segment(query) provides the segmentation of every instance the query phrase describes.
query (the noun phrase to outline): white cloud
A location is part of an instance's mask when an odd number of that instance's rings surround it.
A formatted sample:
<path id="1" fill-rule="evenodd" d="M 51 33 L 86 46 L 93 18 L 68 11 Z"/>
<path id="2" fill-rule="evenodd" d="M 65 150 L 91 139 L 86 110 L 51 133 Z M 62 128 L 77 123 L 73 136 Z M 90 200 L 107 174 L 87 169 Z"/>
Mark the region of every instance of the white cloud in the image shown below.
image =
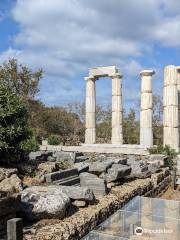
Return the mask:
<path id="1" fill-rule="evenodd" d="M 110 0 L 45 0 L 18 0 L 12 12 L 14 20 L 19 24 L 20 31 L 14 40 L 18 50 L 20 46 L 21 51 L 10 49 L 1 55 L 0 60 L 6 58 L 10 53 L 15 55 L 23 62 L 29 64 L 32 68 L 37 68 L 41 67 L 45 70 L 46 76 L 42 83 L 42 93 L 43 99 L 52 103 L 58 102 L 55 97 L 60 95 L 65 97 L 73 94 L 77 97 L 82 94 L 83 76 L 87 75 L 88 68 L 94 66 L 113 65 L 117 65 L 125 76 L 132 79 L 138 77 L 138 73 L 144 66 L 143 62 L 140 63 L 141 58 L 150 53 L 152 57 L 154 45 L 160 44 L 165 46 L 180 47 L 180 9 L 178 0 L 167 1 L 163 0 L 128 0 L 124 1 Z"/>

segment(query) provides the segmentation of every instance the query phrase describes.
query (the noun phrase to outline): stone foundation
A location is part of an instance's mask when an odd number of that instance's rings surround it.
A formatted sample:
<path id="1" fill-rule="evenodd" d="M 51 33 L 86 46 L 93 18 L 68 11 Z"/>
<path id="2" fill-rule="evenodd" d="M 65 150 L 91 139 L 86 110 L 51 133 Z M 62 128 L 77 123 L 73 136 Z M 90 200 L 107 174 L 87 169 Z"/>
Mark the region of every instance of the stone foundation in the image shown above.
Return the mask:
<path id="1" fill-rule="evenodd" d="M 118 144 L 83 144 L 79 146 L 62 146 L 60 145 L 56 146 L 50 145 L 42 146 L 41 144 L 40 149 L 43 151 L 48 151 L 67 152 L 73 152 L 92 153 L 105 153 L 120 154 L 124 154 L 143 155 L 148 155 L 149 153 L 147 149 L 147 148 L 144 147 L 139 145 L 123 144 L 122 145 Z"/>
<path id="2" fill-rule="evenodd" d="M 160 172 L 152 175 L 151 178 L 143 179 L 139 179 L 132 181 L 127 182 L 120 186 L 112 188 L 110 193 L 101 199 L 99 201 L 96 205 L 89 205 L 87 208 L 79 210 L 72 215 L 62 220 L 54 219 L 56 220 L 43 220 L 33 225 L 31 229 L 24 236 L 24 240 L 48 240 L 52 239 L 57 240 L 75 240 L 80 239 L 99 224 L 106 219 L 111 215 L 117 210 L 134 197 L 138 195 L 154 197 L 158 196 L 166 190 L 171 182 L 171 177 L 170 173 L 168 169 L 165 168 Z"/>

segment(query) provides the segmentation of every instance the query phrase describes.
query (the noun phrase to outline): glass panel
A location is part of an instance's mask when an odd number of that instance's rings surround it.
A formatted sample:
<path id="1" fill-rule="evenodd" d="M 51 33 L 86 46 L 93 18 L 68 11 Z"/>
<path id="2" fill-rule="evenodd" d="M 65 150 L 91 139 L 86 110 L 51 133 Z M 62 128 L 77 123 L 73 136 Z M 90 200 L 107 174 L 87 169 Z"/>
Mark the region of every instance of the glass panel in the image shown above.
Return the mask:
<path id="1" fill-rule="evenodd" d="M 106 234 L 100 233 L 93 231 L 91 232 L 81 240 L 128 240 L 128 238 L 124 238 L 113 236 Z"/>
<path id="2" fill-rule="evenodd" d="M 132 200 L 101 224 L 92 232 L 85 237 L 84 240 L 89 240 L 94 239 L 103 240 L 110 239 L 114 240 L 125 239 L 142 239 L 175 240 L 180 240 L 180 202 L 176 201 L 142 197 L 136 197 Z"/>

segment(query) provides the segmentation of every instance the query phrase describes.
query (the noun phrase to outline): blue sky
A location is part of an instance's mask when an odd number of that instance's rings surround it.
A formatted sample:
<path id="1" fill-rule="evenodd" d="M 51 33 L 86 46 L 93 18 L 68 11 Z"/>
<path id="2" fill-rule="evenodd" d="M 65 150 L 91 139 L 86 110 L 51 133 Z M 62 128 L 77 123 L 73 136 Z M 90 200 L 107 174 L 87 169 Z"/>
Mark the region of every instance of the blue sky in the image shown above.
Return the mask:
<path id="1" fill-rule="evenodd" d="M 32 0 L 0 0 L 0 64 L 12 57 L 17 58 L 20 63 L 26 64 L 33 69 L 44 68 L 44 77 L 41 82 L 39 98 L 47 105 L 65 105 L 74 101 L 83 101 L 85 97 L 85 84 L 84 77 L 88 75 L 88 68 L 97 66 L 116 65 L 123 74 L 123 97 L 124 107 L 128 108 L 136 106 L 140 96 L 140 85 L 139 72 L 144 69 L 153 69 L 157 72 L 153 80 L 153 93 L 162 94 L 163 74 L 163 67 L 168 64 L 180 65 L 180 0 L 168 0 L 98 0 Z M 97 102 L 103 104 L 111 104 L 111 83 L 110 79 L 100 79 L 97 83 Z"/>

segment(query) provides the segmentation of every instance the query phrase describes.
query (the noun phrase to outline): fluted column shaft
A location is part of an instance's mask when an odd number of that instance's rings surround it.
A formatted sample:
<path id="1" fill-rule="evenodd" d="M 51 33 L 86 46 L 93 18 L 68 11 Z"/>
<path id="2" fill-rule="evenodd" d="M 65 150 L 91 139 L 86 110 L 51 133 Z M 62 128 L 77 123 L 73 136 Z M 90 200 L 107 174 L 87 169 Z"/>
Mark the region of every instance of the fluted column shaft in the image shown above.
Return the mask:
<path id="1" fill-rule="evenodd" d="M 96 141 L 96 95 L 95 82 L 95 78 L 93 77 L 87 77 L 86 79 L 85 77 L 86 83 L 86 122 L 85 139 L 85 143 L 88 144 L 94 144 Z"/>
<path id="2" fill-rule="evenodd" d="M 112 81 L 112 134 L 111 143 L 114 144 L 123 144 L 123 140 L 122 125 L 122 77 L 120 74 L 116 74 L 112 76 L 111 75 Z"/>
<path id="3" fill-rule="evenodd" d="M 163 112 L 163 141 L 164 145 L 169 145 L 176 150 L 179 151 L 179 131 L 178 106 L 178 100 L 177 79 L 177 70 L 175 66 L 173 65 L 169 65 L 165 67 L 164 72 L 164 84 L 163 103 L 163 107 L 164 105 Z"/>
<path id="4" fill-rule="evenodd" d="M 152 122 L 152 76 L 155 72 L 152 70 L 144 70 L 140 72 L 141 82 L 141 102 L 140 121 L 140 145 L 144 146 L 145 147 L 152 147 L 153 145 L 153 141 Z"/>

